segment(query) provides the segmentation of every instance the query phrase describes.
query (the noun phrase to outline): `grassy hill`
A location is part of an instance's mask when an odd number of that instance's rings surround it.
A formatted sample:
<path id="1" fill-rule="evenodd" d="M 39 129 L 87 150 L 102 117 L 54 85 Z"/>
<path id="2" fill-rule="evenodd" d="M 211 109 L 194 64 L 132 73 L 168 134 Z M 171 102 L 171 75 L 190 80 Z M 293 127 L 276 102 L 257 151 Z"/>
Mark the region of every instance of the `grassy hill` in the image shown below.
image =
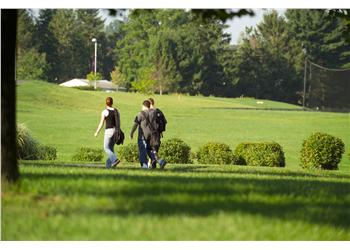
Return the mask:
<path id="1" fill-rule="evenodd" d="M 213 140 L 228 143 L 232 148 L 238 143 L 244 141 L 277 141 L 284 147 L 288 165 L 284 168 L 205 165 L 196 164 L 186 165 L 168 165 L 164 171 L 141 169 L 133 164 L 123 163 L 115 170 L 82 166 L 76 167 L 58 166 L 50 162 L 43 166 L 35 162 L 20 162 L 21 181 L 13 185 L 2 184 L 2 209 L 1 240 L 350 240 L 350 183 L 349 160 L 344 156 L 338 171 L 305 170 L 298 167 L 299 150 L 303 139 L 315 131 L 323 131 L 342 138 L 349 151 L 349 114 L 290 111 L 249 110 L 233 108 L 255 108 L 260 107 L 293 109 L 298 107 L 282 103 L 266 101 L 258 105 L 254 99 L 234 99 L 175 96 L 156 96 L 157 103 L 166 114 L 169 121 L 166 138 L 175 137 L 183 138 L 195 151 L 200 144 Z M 102 137 L 93 138 L 106 95 L 113 96 L 122 115 L 122 128 L 128 132 L 145 96 L 139 94 L 91 92 L 65 88 L 45 83 L 35 82 L 17 86 L 17 120 L 25 123 L 40 142 L 57 146 L 60 161 L 69 161 L 75 150 L 81 146 L 102 147 Z"/>
<path id="2" fill-rule="evenodd" d="M 350 151 L 349 120 L 349 114 L 271 110 L 255 110 L 260 108 L 271 109 L 300 109 L 300 107 L 284 103 L 262 100 L 264 104 L 257 104 L 257 100 L 250 98 L 231 98 L 193 97 L 181 95 L 165 95 L 163 96 L 155 96 L 156 105 L 164 111 L 169 122 L 164 138 L 179 137 L 191 146 L 192 150 L 196 151 L 200 145 L 210 141 L 224 142 L 230 145 L 233 150 L 239 142 L 254 141 L 275 141 L 281 144 L 285 151 L 287 167 L 297 168 L 299 163 L 299 154 L 302 141 L 314 131 L 326 132 L 341 138 L 346 146 L 346 152 Z M 100 114 L 104 107 L 104 101 L 107 96 L 112 96 L 115 101 L 115 106 L 121 111 L 122 129 L 128 135 L 135 116 L 140 109 L 142 101 L 148 97 L 141 94 L 120 92 L 112 93 L 85 91 L 62 87 L 42 82 L 31 82 L 17 86 L 17 121 L 26 124 L 33 134 L 40 142 L 57 147 L 58 153 L 58 161 L 70 161 L 73 154 L 78 147 L 85 146 L 98 148 L 102 147 L 103 133 L 97 138 L 93 136 L 100 118 Z M 344 170 L 350 168 L 350 161 L 344 156 L 339 168 Z M 130 139 L 126 138 L 125 144 L 130 143 Z"/>

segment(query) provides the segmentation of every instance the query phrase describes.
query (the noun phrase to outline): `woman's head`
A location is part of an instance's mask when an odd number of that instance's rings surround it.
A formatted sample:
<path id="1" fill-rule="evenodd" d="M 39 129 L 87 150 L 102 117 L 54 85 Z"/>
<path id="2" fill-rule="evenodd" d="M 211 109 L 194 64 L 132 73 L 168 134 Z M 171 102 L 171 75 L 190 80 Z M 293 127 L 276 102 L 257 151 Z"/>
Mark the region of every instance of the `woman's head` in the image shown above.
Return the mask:
<path id="1" fill-rule="evenodd" d="M 111 97 L 107 97 L 106 100 L 106 104 L 108 107 L 112 107 L 113 105 L 113 98 Z"/>

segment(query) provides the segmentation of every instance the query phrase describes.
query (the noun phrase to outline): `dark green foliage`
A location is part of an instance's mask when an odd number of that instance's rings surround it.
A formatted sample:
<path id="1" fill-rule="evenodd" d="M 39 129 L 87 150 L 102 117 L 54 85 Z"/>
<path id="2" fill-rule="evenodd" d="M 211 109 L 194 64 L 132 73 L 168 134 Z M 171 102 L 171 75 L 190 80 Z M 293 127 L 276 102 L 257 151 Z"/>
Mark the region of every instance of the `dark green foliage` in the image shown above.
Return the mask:
<path id="1" fill-rule="evenodd" d="M 97 162 L 102 160 L 102 149 L 96 149 L 84 147 L 82 147 L 76 151 L 72 158 L 73 161 L 90 162 Z"/>
<path id="2" fill-rule="evenodd" d="M 162 143 L 161 146 L 159 154 L 160 154 L 161 158 L 165 159 L 168 163 L 181 163 L 185 164 L 187 163 L 191 163 L 191 150 L 190 146 L 180 139 L 176 138 L 172 138 L 172 139 L 167 140 Z"/>
<path id="3" fill-rule="evenodd" d="M 313 168 L 333 170 L 338 169 L 338 163 L 341 161 L 342 155 L 344 152 L 344 145 L 343 141 L 339 138 L 330 135 L 325 133 L 316 132 L 309 137 L 303 141 L 300 160 L 301 160 L 301 166 L 304 168 Z"/>
<path id="4" fill-rule="evenodd" d="M 40 145 L 38 149 L 38 159 L 43 160 L 55 160 L 57 157 L 57 151 L 55 147 L 51 146 Z"/>
<path id="5" fill-rule="evenodd" d="M 264 15 L 262 21 L 254 28 L 247 29 L 241 40 L 234 54 L 234 69 L 236 81 L 236 95 L 250 96 L 261 99 L 281 100 L 295 103 L 298 101 L 296 92 L 302 88 L 301 84 L 302 82 L 301 77 L 303 57 L 301 46 L 288 31 L 287 27 L 287 23 L 284 17 L 278 15 L 277 11 L 273 11 Z"/>
<path id="6" fill-rule="evenodd" d="M 118 148 L 118 158 L 119 158 L 124 161 L 129 162 L 137 162 L 139 161 L 138 154 L 138 145 L 135 143 L 130 143 L 130 144 L 122 146 Z"/>
<path id="7" fill-rule="evenodd" d="M 199 149 L 197 153 L 197 158 L 199 163 L 208 164 L 220 164 L 218 165 L 227 164 L 232 164 L 233 162 L 234 157 L 232 153 L 232 151 L 227 144 L 214 142 L 209 142 L 209 143 L 202 145 Z"/>
<path id="8" fill-rule="evenodd" d="M 274 142 L 264 142 L 260 143 L 242 143 L 238 144 L 236 148 L 234 153 L 236 157 L 236 164 L 239 165 L 260 166 L 281 167 L 285 167 L 285 160 L 284 153 L 282 147 L 278 143 Z"/>

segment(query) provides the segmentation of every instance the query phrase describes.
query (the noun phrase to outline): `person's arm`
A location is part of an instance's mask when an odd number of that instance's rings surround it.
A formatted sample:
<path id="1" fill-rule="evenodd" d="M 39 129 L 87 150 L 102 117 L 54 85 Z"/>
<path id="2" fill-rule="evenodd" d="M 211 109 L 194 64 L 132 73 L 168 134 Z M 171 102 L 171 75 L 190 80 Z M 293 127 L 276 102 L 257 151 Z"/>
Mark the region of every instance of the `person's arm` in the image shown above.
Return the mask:
<path id="1" fill-rule="evenodd" d="M 105 119 L 104 115 L 102 113 L 101 118 L 101 119 L 97 129 L 94 135 L 95 135 L 95 138 L 97 136 L 101 129 L 104 123 Z"/>
<path id="2" fill-rule="evenodd" d="M 133 139 L 133 135 L 136 130 L 138 126 L 138 123 L 134 123 L 134 124 L 131 130 L 130 135 L 130 139 Z"/>
<path id="3" fill-rule="evenodd" d="M 141 114 L 139 114 L 135 117 L 133 126 L 130 133 L 130 139 L 133 139 L 133 135 L 136 130 L 138 126 L 140 126 L 142 118 Z"/>

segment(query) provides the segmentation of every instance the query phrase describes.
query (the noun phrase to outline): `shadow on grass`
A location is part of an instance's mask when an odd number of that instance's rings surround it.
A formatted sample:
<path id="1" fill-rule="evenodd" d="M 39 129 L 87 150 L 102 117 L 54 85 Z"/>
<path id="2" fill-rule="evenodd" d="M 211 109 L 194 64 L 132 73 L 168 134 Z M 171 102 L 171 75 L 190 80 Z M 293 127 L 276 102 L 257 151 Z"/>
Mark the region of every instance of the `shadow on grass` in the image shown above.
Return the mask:
<path id="1" fill-rule="evenodd" d="M 78 194 L 96 198 L 96 203 L 99 198 L 105 197 L 114 202 L 104 206 L 92 204 L 83 208 L 77 208 L 63 213 L 85 213 L 87 217 L 92 214 L 105 214 L 113 216 L 142 215 L 149 215 L 166 216 L 177 215 L 206 216 L 220 212 L 250 214 L 275 219 L 305 221 L 315 224 L 336 226 L 348 230 L 350 226 L 350 184 L 345 182 L 339 182 L 332 180 L 304 179 L 300 178 L 277 179 L 272 176 L 268 178 L 262 178 L 240 175 L 207 177 L 207 175 L 195 176 L 157 175 L 127 174 L 115 172 L 111 174 L 107 173 L 71 173 L 67 174 L 53 173 L 38 174 L 34 173 L 23 173 L 21 177 L 38 182 L 44 179 L 49 181 L 64 180 L 52 191 L 43 194 L 69 196 Z M 90 184 L 86 186 L 73 186 L 76 180 L 86 180 Z M 116 183 L 115 187 L 101 183 L 100 180 Z M 70 183 L 71 189 L 62 188 L 65 183 Z M 56 212 L 61 213 L 62 209 Z"/>

